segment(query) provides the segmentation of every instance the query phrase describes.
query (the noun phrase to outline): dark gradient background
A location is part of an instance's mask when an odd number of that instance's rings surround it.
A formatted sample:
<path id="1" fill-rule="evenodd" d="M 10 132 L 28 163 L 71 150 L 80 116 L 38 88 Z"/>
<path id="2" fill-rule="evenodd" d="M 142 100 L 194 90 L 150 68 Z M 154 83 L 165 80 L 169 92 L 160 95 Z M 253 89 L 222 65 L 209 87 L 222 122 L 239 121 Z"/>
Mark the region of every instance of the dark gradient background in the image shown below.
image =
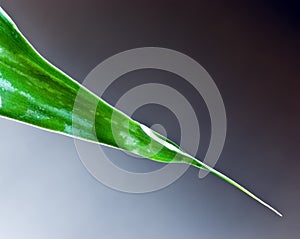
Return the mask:
<path id="1" fill-rule="evenodd" d="M 223 1 L 219 0 L 185 1 L 69 1 L 63 0 L 41 1 L 36 0 L 18 1 L 1 1 L 1 6 L 8 12 L 31 43 L 48 59 L 80 82 L 97 64 L 116 53 L 136 47 L 155 46 L 170 48 L 185 53 L 200 63 L 210 74 L 219 88 L 226 107 L 228 122 L 228 132 L 224 149 L 216 167 L 238 181 L 282 212 L 284 217 L 279 217 L 234 188 L 211 175 L 202 180 L 197 177 L 198 171 L 191 167 L 184 176 L 170 186 L 157 192 L 139 195 L 122 193 L 106 187 L 94 179 L 83 166 L 78 156 L 72 139 L 6 120 L 0 118 L 0 148 L 1 152 L 0 183 L 0 239 L 22 238 L 26 239 L 55 238 L 67 239 L 114 238 L 192 238 L 293 239 L 300 238 L 300 127 L 299 99 L 300 10 L 298 1 Z M 188 86 L 180 86 L 180 81 L 174 75 L 153 70 L 133 72 L 121 77 L 106 95 L 106 99 L 112 103 L 135 83 L 153 79 L 166 80 L 189 92 Z M 206 108 L 200 97 L 190 93 L 190 98 L 199 116 L 203 143 L 198 153 L 200 159 L 208 147 L 210 126 Z M 168 112 L 162 108 L 154 106 L 149 110 L 136 112 L 136 117 L 149 125 L 156 122 L 149 112 Z M 168 135 L 176 141 L 178 125 L 172 114 L 166 113 L 170 119 L 167 129 Z M 117 161 L 125 168 L 127 163 L 134 170 L 131 164 L 135 161 L 122 153 L 112 152 L 120 156 Z M 137 164 L 140 170 L 157 165 L 140 160 Z"/>

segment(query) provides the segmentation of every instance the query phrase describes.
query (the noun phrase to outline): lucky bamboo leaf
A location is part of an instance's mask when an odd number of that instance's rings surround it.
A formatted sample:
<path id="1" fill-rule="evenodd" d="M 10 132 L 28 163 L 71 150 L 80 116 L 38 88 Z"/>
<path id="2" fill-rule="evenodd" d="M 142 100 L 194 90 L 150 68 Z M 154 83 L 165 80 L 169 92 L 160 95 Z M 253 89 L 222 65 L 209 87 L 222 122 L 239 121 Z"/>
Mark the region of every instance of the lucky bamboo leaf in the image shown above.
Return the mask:
<path id="1" fill-rule="evenodd" d="M 127 116 L 101 99 L 43 58 L 25 38 L 7 14 L 0 7 L 0 116 L 47 130 L 66 135 L 106 145 L 131 152 L 149 159 L 165 163 L 186 163 L 210 172 L 236 187 L 280 216 L 283 216 L 277 211 L 240 185 L 226 176 L 186 153 L 177 145 L 163 136 Z M 79 95 L 79 109 L 75 114 L 74 104 Z M 96 103 L 96 110 L 92 109 Z"/>

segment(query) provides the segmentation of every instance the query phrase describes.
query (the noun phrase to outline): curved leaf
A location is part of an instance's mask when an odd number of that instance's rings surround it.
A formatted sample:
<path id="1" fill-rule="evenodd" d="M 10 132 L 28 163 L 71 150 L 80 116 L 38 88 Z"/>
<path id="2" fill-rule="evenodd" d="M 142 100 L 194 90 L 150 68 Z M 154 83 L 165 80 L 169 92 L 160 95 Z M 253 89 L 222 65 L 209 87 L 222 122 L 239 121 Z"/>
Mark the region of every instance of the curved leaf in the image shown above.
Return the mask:
<path id="1" fill-rule="evenodd" d="M 186 153 L 176 144 L 145 126 L 131 119 L 123 113 L 107 103 L 51 64 L 40 55 L 28 42 L 5 12 L 0 7 L 0 116 L 62 134 L 106 145 L 131 152 L 156 161 L 167 163 L 186 163 L 210 172 L 226 181 L 281 216 L 280 213 L 234 181 L 226 176 Z M 96 104 L 96 110 L 92 109 Z"/>

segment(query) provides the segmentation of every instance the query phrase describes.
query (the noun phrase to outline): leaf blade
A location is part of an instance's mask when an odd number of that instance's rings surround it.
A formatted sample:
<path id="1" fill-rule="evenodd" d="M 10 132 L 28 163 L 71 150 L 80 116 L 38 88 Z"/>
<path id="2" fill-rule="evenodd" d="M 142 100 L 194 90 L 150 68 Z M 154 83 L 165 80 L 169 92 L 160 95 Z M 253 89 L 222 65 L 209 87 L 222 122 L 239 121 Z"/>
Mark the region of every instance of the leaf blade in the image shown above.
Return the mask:
<path id="1" fill-rule="evenodd" d="M 159 162 L 168 163 L 186 163 L 212 173 L 232 185 L 280 216 L 283 215 L 260 199 L 248 190 L 233 180 L 223 174 L 184 152 L 179 146 L 140 123 L 131 119 L 123 113 L 110 105 L 74 80 L 69 76 L 54 66 L 40 55 L 26 39 L 6 13 L 0 7 L 0 116 L 14 120 L 50 131 L 91 142 L 103 144 L 119 149 L 128 151 Z M 79 104 L 77 101 L 79 95 Z"/>

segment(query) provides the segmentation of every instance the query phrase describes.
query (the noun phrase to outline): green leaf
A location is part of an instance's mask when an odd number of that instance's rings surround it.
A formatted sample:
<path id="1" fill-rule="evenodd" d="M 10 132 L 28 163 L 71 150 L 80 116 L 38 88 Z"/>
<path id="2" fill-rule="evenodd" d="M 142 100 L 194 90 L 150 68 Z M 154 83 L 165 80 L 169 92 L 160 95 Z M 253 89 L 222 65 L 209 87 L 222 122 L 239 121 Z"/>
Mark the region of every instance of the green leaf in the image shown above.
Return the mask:
<path id="1" fill-rule="evenodd" d="M 128 151 L 149 159 L 165 163 L 186 163 L 210 172 L 236 187 L 280 216 L 283 216 L 277 211 L 240 185 L 226 176 L 186 153 L 177 145 L 163 136 L 127 116 L 95 95 L 43 58 L 29 43 L 6 13 L 0 7 L 0 116 L 54 132 Z"/>

